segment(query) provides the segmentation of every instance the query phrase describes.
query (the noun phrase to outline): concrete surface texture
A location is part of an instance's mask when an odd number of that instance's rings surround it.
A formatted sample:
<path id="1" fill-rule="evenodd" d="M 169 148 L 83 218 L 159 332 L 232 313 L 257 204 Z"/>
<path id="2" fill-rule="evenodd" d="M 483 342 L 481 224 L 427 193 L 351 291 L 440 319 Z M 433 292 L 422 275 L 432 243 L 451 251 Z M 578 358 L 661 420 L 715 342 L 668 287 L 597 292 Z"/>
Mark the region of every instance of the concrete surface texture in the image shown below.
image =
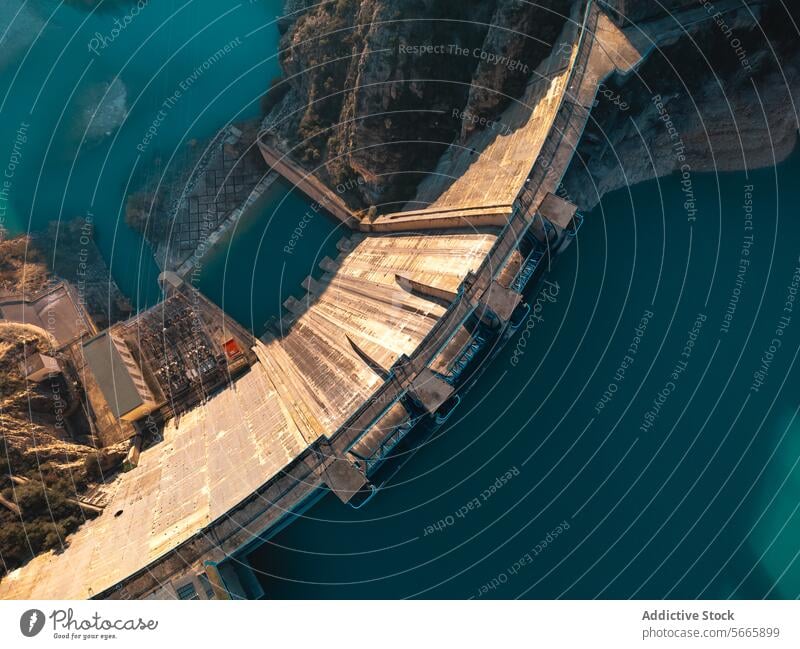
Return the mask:
<path id="1" fill-rule="evenodd" d="M 435 171 L 422 182 L 415 198 L 406 205 L 403 211 L 385 215 L 376 219 L 373 225 L 375 231 L 398 230 L 408 227 L 440 227 L 452 220 L 452 227 L 463 227 L 465 222 L 475 226 L 504 225 L 512 210 L 512 205 L 549 131 L 563 96 L 576 51 L 576 33 L 579 28 L 578 15 L 567 23 L 550 56 L 543 61 L 533 73 L 523 95 L 512 101 L 497 121 L 500 127 L 474 131 L 466 141 L 453 143 L 442 157 Z"/>
<path id="2" fill-rule="evenodd" d="M 71 537 L 64 553 L 42 555 L 0 581 L 0 598 L 89 598 L 143 568 L 220 517 L 280 471 L 321 435 L 330 435 L 383 380 L 357 355 L 347 337 L 354 339 L 387 367 L 402 353 L 412 351 L 443 312 L 443 307 L 407 293 L 395 283 L 395 274 L 401 272 L 428 284 L 456 288 L 467 273 L 478 266 L 495 239 L 491 234 L 458 234 L 434 236 L 410 235 L 366 238 L 342 259 L 335 275 L 328 277 L 321 294 L 304 300 L 308 306 L 282 337 L 255 344 L 258 359 L 249 372 L 196 407 L 167 422 L 163 442 L 143 451 L 137 468 L 122 475 L 102 515 L 87 523 Z"/>
<path id="3" fill-rule="evenodd" d="M 308 294 L 285 302 L 288 313 L 279 323 L 279 332 L 255 343 L 257 359 L 249 372 L 198 407 L 168 422 L 163 442 L 142 452 L 139 467 L 119 478 L 118 487 L 102 515 L 78 530 L 61 556 L 51 553 L 38 557 L 0 582 L 0 598 L 85 598 L 106 590 L 143 568 L 165 575 L 175 575 L 175 553 L 165 556 L 186 540 L 201 538 L 208 524 L 222 525 L 232 509 L 270 480 L 312 443 L 339 430 L 352 431 L 338 440 L 345 450 L 372 427 L 373 437 L 364 437 L 361 450 L 366 454 L 381 444 L 378 433 L 408 418 L 396 399 L 434 364 L 434 369 L 445 370 L 471 338 L 462 325 L 482 296 L 511 309 L 506 288 L 521 264 L 516 244 L 528 221 L 518 212 L 501 236 L 473 230 L 362 236 L 340 246 L 340 257 L 322 261 L 323 277 L 303 282 Z M 511 134 L 477 133 L 464 145 L 452 147 L 440 164 L 440 177 L 422 185 L 418 198 L 428 214 L 409 213 L 378 218 L 374 229 L 448 228 L 465 226 L 464 211 L 477 215 L 471 226 L 504 224 L 546 144 L 548 148 L 544 171 L 531 188 L 533 210 L 556 186 L 572 156 L 599 83 L 613 69 L 629 70 L 640 56 L 614 24 L 592 6 L 589 34 L 579 47 L 579 17 L 569 22 L 561 41 L 527 89 L 524 100 L 513 104 L 503 117 L 514 125 Z M 211 550 L 199 542 L 196 556 L 181 557 L 189 571 Z M 404 354 L 410 357 L 387 381 L 381 369 L 387 370 Z M 441 296 L 459 294 L 447 312 Z M 584 108 L 564 113 L 565 100 Z M 250 541 L 247 528 L 236 540 L 240 544 Z M 149 581 L 146 589 L 131 589 L 135 597 L 154 587 Z M 465 286 L 464 278 L 481 267 L 480 271 Z M 554 125 L 557 115 L 566 126 Z"/>

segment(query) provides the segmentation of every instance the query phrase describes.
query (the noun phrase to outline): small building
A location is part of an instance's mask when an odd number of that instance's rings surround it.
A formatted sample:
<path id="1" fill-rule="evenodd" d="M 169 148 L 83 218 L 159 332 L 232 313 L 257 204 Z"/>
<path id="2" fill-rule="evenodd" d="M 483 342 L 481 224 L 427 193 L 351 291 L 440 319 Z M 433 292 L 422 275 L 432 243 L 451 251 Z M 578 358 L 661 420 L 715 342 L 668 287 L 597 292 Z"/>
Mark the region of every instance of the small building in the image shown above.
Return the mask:
<path id="1" fill-rule="evenodd" d="M 84 344 L 83 351 L 87 364 L 102 392 L 114 416 L 124 421 L 133 422 L 150 413 L 158 407 L 151 391 L 145 381 L 141 370 L 124 341 L 105 331 Z"/>
<path id="2" fill-rule="evenodd" d="M 58 362 L 55 358 L 39 353 L 35 353 L 26 357 L 21 364 L 21 372 L 26 379 L 35 382 L 40 382 L 47 378 L 54 376 L 60 373 L 61 369 Z"/>

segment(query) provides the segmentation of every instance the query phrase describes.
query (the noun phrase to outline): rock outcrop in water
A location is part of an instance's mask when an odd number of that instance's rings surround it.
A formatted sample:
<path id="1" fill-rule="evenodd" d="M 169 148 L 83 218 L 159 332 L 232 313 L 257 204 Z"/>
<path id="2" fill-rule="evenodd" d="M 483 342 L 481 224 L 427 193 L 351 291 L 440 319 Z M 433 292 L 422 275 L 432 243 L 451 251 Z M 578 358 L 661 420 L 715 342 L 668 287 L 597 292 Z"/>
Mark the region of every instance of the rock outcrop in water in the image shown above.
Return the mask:
<path id="1" fill-rule="evenodd" d="M 85 308 L 99 328 L 103 329 L 130 316 L 133 310 L 131 303 L 123 294 L 115 282 L 107 265 L 95 242 L 95 231 L 94 222 L 88 217 L 50 223 L 45 231 L 33 234 L 33 249 L 46 260 L 50 271 L 60 278 L 69 281 L 80 290 Z"/>
<path id="2" fill-rule="evenodd" d="M 93 85 L 87 89 L 78 101 L 79 107 L 76 135 L 79 139 L 85 136 L 88 141 L 96 141 L 112 134 L 124 121 L 128 113 L 127 98 L 127 90 L 123 82 L 117 78 L 110 82 L 104 82 Z"/>

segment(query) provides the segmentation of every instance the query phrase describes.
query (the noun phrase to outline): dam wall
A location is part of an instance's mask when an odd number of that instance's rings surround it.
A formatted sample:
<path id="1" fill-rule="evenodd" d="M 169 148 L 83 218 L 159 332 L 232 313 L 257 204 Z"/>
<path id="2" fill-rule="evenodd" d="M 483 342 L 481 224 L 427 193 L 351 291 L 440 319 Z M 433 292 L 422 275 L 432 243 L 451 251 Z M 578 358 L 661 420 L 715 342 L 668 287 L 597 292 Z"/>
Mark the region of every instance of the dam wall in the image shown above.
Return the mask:
<path id="1" fill-rule="evenodd" d="M 534 71 L 521 97 L 513 101 L 497 120 L 501 128 L 475 131 L 463 142 L 455 142 L 443 154 L 435 170 L 422 181 L 414 198 L 405 205 L 403 210 L 380 216 L 371 223 L 362 223 L 363 229 L 374 232 L 397 231 L 419 228 L 435 228 L 504 226 L 512 214 L 514 201 L 526 180 L 533 160 L 537 158 L 551 129 L 572 73 L 580 47 L 583 28 L 580 3 L 575 3 L 573 12 L 551 53 Z"/>
<path id="2" fill-rule="evenodd" d="M 266 143 L 260 136 L 258 142 L 259 149 L 267 165 L 311 199 L 348 227 L 357 228 L 358 221 L 350 209 L 338 194 L 329 188 L 312 173 L 308 171 L 292 160 L 289 155 L 280 151 Z"/>
<path id="3" fill-rule="evenodd" d="M 390 367 L 404 354 L 411 353 L 445 311 L 442 306 L 407 292 L 394 281 L 397 273 L 452 291 L 479 264 L 495 240 L 492 234 L 464 234 L 384 236 L 364 239 L 338 261 L 322 262 L 328 269 L 316 282 L 319 293 L 311 292 L 295 302 L 296 312 L 283 320 L 284 332 L 254 342 L 255 361 L 248 371 L 192 408 L 166 421 L 161 442 L 141 452 L 137 468 L 121 475 L 103 513 L 73 534 L 64 552 L 41 555 L 0 581 L 0 596 L 24 598 L 83 598 L 107 595 L 140 597 L 159 584 L 151 576 L 172 574 L 173 559 L 185 571 L 187 557 L 222 561 L 226 554 L 253 540 L 241 530 L 265 529 L 330 478 L 331 466 L 338 458 L 327 442 L 353 410 L 369 399 L 384 379 L 356 351 L 360 348 L 380 366 Z M 223 542 L 235 511 L 241 523 L 228 545 Z"/>
<path id="4" fill-rule="evenodd" d="M 504 329 L 523 298 L 520 293 L 541 255 L 557 249 L 575 233 L 579 224 L 573 211 L 559 209 L 551 222 L 545 209 L 568 164 L 600 81 L 614 70 L 634 64 L 635 50 L 593 2 L 582 4 L 561 53 L 564 66 L 530 92 L 539 99 L 519 126 L 526 134 L 510 141 L 506 159 L 502 142 L 487 142 L 476 161 L 465 167 L 457 151 L 441 164 L 452 165 L 452 174 L 488 176 L 482 187 L 497 190 L 488 204 L 478 200 L 482 191 L 461 193 L 461 185 L 427 186 L 420 191 L 445 210 L 490 209 L 490 203 L 503 206 L 493 222 L 456 230 L 449 215 L 441 218 L 431 212 L 413 224 L 416 213 L 398 231 L 376 229 L 341 242 L 339 257 L 321 261 L 321 274 L 305 279 L 303 294 L 285 300 L 286 314 L 252 347 L 256 358 L 248 372 L 207 398 L 202 404 L 166 422 L 163 442 L 142 451 L 138 468 L 121 476 L 104 513 L 73 534 L 64 553 L 41 555 L 0 581 L 0 598 L 176 597 L 176 587 L 200 574 L 213 583 L 216 596 L 242 596 L 224 577 L 224 561 L 256 543 L 326 487 L 347 502 L 369 488 L 368 464 L 392 445 L 421 416 L 435 416 L 456 393 L 455 377 L 478 345 L 477 329 Z M 510 173 L 501 172 L 498 159 L 516 160 Z M 324 201 L 331 191 L 323 187 L 315 200 Z M 313 183 L 300 186 L 313 197 Z M 494 184 L 490 174 L 501 174 Z"/>

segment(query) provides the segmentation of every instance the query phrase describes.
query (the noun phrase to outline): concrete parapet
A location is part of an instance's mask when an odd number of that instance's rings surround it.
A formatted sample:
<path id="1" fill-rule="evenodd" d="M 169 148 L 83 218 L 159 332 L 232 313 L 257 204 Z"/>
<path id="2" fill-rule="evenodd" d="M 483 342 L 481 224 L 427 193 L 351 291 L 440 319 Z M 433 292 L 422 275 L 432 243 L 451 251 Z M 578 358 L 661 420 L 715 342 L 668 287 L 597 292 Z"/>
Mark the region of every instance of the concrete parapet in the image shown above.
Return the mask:
<path id="1" fill-rule="evenodd" d="M 438 299 L 448 304 L 454 300 L 457 296 L 457 292 L 433 286 L 396 274 L 395 277 L 398 285 L 402 288 L 410 293 L 427 297 Z"/>
<path id="2" fill-rule="evenodd" d="M 361 230 L 368 232 L 406 232 L 424 230 L 441 230 L 469 228 L 502 228 L 508 221 L 512 212 L 512 204 L 510 203 L 496 207 L 460 207 L 453 209 L 444 209 L 432 208 L 428 210 L 408 211 L 398 212 L 379 217 L 373 223 L 361 223 Z"/>

